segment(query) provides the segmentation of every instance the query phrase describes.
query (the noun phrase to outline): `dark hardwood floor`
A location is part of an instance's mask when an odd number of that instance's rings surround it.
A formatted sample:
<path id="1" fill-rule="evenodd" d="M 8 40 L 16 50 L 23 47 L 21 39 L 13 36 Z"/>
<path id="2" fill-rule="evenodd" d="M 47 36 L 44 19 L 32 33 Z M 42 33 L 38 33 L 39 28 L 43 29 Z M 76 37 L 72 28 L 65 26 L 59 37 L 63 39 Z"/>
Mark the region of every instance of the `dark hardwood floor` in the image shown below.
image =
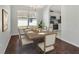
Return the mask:
<path id="1" fill-rule="evenodd" d="M 35 45 L 33 44 L 29 44 L 21 47 L 21 43 L 19 39 L 18 40 L 18 36 L 12 36 L 8 45 L 7 50 L 6 48 L 5 54 L 40 54 L 36 49 Z M 46 53 L 49 54 L 78 54 L 79 52 L 79 48 L 72 45 L 59 39 L 56 39 L 55 49 L 53 51 Z"/>

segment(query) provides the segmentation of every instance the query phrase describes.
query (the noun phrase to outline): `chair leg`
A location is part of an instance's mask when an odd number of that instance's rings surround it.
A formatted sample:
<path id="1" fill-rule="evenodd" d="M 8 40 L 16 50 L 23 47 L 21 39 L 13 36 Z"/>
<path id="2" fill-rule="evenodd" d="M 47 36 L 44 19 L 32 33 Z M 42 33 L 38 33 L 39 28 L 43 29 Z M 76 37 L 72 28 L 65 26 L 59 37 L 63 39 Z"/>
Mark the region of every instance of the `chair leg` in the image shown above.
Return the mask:
<path id="1" fill-rule="evenodd" d="M 44 43 L 44 55 L 46 52 L 46 48 Z"/>

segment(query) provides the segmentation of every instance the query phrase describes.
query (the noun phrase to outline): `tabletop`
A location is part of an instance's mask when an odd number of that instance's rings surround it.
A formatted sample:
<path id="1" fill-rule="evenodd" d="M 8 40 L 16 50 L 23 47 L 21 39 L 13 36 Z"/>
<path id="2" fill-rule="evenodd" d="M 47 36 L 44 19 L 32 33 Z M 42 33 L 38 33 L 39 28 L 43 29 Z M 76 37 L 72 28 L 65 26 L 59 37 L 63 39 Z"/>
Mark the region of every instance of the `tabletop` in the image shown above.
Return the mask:
<path id="1" fill-rule="evenodd" d="M 26 36 L 31 40 L 43 38 L 47 35 L 54 34 L 54 32 L 47 31 L 47 30 L 35 29 L 26 29 L 24 30 L 23 30 Z"/>

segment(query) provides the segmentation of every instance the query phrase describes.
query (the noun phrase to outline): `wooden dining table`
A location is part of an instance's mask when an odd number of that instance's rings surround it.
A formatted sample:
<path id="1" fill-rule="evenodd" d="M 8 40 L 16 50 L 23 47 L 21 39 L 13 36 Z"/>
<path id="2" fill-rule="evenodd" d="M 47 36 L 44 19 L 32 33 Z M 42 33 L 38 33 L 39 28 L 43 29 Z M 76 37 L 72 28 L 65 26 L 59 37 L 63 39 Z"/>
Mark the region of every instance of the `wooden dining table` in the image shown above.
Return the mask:
<path id="1" fill-rule="evenodd" d="M 40 39 L 45 38 L 46 35 L 54 34 L 54 32 L 46 31 L 48 30 L 38 29 L 25 29 L 23 30 L 25 34 L 25 37 L 26 35 L 28 39 L 31 40 L 36 40 Z"/>

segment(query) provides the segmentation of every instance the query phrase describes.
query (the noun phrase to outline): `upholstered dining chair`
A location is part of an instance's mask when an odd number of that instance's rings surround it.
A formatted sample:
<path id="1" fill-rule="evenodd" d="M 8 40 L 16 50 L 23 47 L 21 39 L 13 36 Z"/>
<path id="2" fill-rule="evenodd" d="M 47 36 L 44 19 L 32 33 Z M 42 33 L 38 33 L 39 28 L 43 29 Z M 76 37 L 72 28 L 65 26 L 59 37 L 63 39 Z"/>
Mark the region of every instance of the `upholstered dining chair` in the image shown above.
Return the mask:
<path id="1" fill-rule="evenodd" d="M 33 43 L 33 41 L 28 39 L 26 35 L 23 33 L 22 29 L 18 29 L 19 35 L 19 39 L 21 40 L 22 46 L 25 45 L 32 43 Z"/>
<path id="2" fill-rule="evenodd" d="M 56 33 L 53 34 L 49 35 L 46 35 L 44 41 L 44 42 L 39 43 L 38 46 L 44 53 L 46 53 L 53 50 L 55 47 L 54 46 L 56 37 Z"/>
<path id="3" fill-rule="evenodd" d="M 48 28 L 48 31 L 53 32 L 53 24 L 50 24 Z"/>
<path id="4" fill-rule="evenodd" d="M 45 30 L 47 30 L 47 27 L 45 26 L 42 28 Z"/>
<path id="5" fill-rule="evenodd" d="M 48 31 L 53 32 L 53 28 L 51 26 L 50 28 L 49 26 Z"/>

